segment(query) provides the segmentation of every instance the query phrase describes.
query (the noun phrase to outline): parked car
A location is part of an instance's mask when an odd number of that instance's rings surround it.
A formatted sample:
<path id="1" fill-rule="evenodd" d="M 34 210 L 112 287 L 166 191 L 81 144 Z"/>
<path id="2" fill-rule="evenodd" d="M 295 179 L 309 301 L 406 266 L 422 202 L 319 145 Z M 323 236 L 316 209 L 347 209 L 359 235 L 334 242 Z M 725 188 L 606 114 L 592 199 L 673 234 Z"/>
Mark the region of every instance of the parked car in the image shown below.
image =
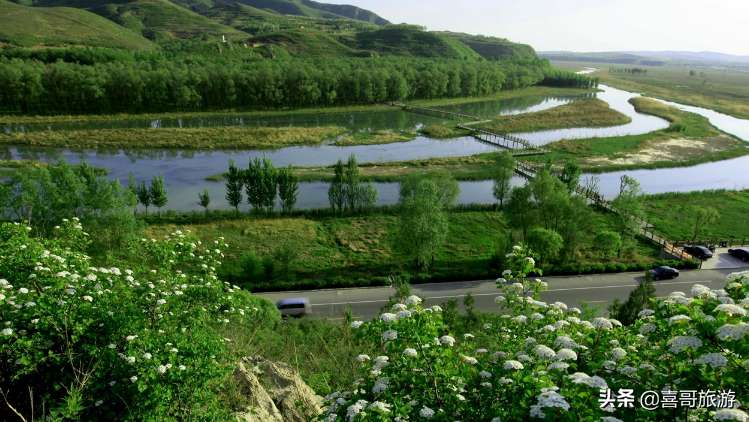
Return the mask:
<path id="1" fill-rule="evenodd" d="M 311 313 L 311 306 L 308 298 L 290 298 L 281 300 L 276 303 L 277 308 L 280 312 L 282 317 L 302 317 Z"/>
<path id="2" fill-rule="evenodd" d="M 657 280 L 667 278 L 671 279 L 675 278 L 679 276 L 679 270 L 671 267 L 665 266 L 661 266 L 652 269 L 648 271 L 652 275 L 654 280 Z"/>
<path id="3" fill-rule="evenodd" d="M 703 260 L 708 259 L 713 257 L 713 253 L 707 248 L 703 246 L 689 245 L 683 247 L 684 252 L 688 253 L 695 257 Z"/>
<path id="4" fill-rule="evenodd" d="M 744 261 L 748 261 L 749 259 L 749 250 L 740 248 L 736 248 L 738 249 L 728 249 L 728 253 L 731 255 Z"/>

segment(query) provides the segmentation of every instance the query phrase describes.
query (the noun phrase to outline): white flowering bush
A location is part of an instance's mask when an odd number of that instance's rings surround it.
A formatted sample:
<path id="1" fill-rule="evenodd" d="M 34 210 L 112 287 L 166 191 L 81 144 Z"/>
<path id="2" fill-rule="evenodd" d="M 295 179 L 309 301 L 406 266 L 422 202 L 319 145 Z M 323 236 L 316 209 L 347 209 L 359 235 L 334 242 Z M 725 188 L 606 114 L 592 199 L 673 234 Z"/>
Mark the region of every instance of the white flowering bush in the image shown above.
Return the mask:
<path id="1" fill-rule="evenodd" d="M 0 402 L 4 416 L 11 411 L 31 421 L 31 414 L 54 420 L 208 420 L 222 416 L 219 404 L 215 402 L 215 387 L 229 371 L 224 339 L 217 335 L 212 325 L 227 323 L 232 312 L 232 288 L 217 280 L 215 273 L 225 244 L 203 245 L 188 234 L 176 232 L 162 240 L 142 239 L 137 248 L 143 262 L 132 268 L 98 267 L 82 252 L 88 238 L 75 218 L 56 228 L 52 239 L 32 239 L 25 224 L 7 223 L 0 225 L 0 355 L 1 387 L 7 403 Z"/>
<path id="2" fill-rule="evenodd" d="M 586 322 L 576 316 L 581 312 L 562 303 L 540 302 L 540 293 L 548 287 L 539 280 L 528 281 L 525 275 L 535 272 L 533 257 L 526 248 L 516 247 L 509 259 L 512 265 L 498 282 L 501 294 L 496 300 L 501 312 L 478 333 L 455 334 L 447 332 L 439 307 L 425 308 L 417 301 L 394 305 L 393 311 L 371 322 L 351 325 L 361 338 L 381 343 L 381 356 L 360 358 L 361 378 L 348 390 L 327 395 L 327 411 L 318 418 L 325 421 L 413 421 L 423 420 L 454 421 L 511 421 L 540 419 L 562 421 L 606 421 L 747 420 L 744 406 L 749 392 L 749 328 L 747 316 L 749 281 L 747 273 L 731 275 L 726 290 L 696 289 L 691 296 L 676 294 L 656 302 L 654 309 L 643 311 L 637 323 L 627 328 L 616 320 L 600 317 Z M 687 407 L 644 410 L 636 401 L 632 407 L 608 404 L 603 407 L 599 401 L 602 387 L 616 397 L 620 389 L 632 389 L 635 399 L 647 391 L 705 390 L 734 392 L 736 400 L 731 409 L 718 409 L 710 403 L 700 409 Z"/>

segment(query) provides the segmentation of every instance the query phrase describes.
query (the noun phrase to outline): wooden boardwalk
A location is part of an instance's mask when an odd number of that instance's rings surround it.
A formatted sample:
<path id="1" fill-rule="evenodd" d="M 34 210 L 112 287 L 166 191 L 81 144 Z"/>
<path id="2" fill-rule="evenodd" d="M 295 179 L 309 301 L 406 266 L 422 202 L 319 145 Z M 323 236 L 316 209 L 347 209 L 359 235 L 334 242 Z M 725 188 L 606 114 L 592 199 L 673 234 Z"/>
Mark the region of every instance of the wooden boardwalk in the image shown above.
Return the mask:
<path id="1" fill-rule="evenodd" d="M 480 117 L 449 111 L 426 107 L 408 105 L 401 103 L 390 103 L 390 105 L 401 107 L 406 111 L 451 118 L 471 121 L 455 125 L 461 129 L 471 131 L 473 136 L 478 140 L 509 150 L 513 156 L 536 155 L 550 153 L 548 149 L 535 146 L 526 140 L 511 135 L 497 133 L 483 129 L 475 128 L 470 126 L 491 122 Z M 688 259 L 694 259 L 691 255 L 678 249 L 674 244 L 653 233 L 654 225 L 646 221 L 630 215 L 629 218 L 633 219 L 637 227 L 637 233 L 661 246 L 669 253 L 683 260 Z M 617 214 L 623 213 L 616 209 L 597 192 L 591 191 L 579 184 L 574 191 L 587 198 L 589 202 Z M 529 180 L 535 177 L 543 167 L 525 162 L 517 161 L 515 171 L 523 177 Z"/>

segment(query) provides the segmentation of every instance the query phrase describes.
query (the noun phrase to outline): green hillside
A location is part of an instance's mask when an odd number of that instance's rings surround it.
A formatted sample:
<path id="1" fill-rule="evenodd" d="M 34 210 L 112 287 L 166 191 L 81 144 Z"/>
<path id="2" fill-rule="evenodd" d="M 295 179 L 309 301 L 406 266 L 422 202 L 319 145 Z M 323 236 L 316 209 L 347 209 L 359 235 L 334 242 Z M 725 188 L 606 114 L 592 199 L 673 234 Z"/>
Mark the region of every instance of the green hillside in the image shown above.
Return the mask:
<path id="1" fill-rule="evenodd" d="M 256 8 L 270 10 L 286 15 L 295 15 L 318 18 L 335 19 L 349 18 L 374 23 L 380 25 L 387 25 L 389 22 L 370 11 L 353 6 L 341 5 L 325 4 L 307 0 L 239 0 L 240 3 Z"/>
<path id="2" fill-rule="evenodd" d="M 95 14 L 79 9 L 63 7 L 49 8 L 24 6 L 0 0 L 0 43 L 15 45 L 24 47 L 47 46 L 80 45 L 138 50 L 152 50 L 158 47 L 140 35 Z"/>
<path id="3" fill-rule="evenodd" d="M 354 56 L 356 51 L 337 41 L 332 37 L 324 32 L 312 29 L 296 29 L 294 30 L 287 30 L 276 33 L 254 37 L 251 41 L 254 44 L 269 44 L 281 48 L 293 56 L 300 57 L 339 57 Z"/>
<path id="4" fill-rule="evenodd" d="M 249 34 L 221 24 L 177 5 L 166 0 L 135 0 L 130 2 L 105 4 L 92 10 L 94 12 L 152 40 L 165 41 L 176 38 L 190 38 L 206 35 L 219 40 L 223 35 L 228 40 L 241 40 L 249 38 Z"/>
<path id="5" fill-rule="evenodd" d="M 214 7 L 200 13 L 214 21 L 254 35 L 259 35 L 275 33 L 282 30 L 293 29 L 314 29 L 333 34 L 348 33 L 365 30 L 371 30 L 377 28 L 374 24 L 351 19 L 327 19 L 315 18 L 293 15 L 282 15 L 277 12 L 259 9 L 237 3 L 220 3 Z"/>
<path id="6" fill-rule="evenodd" d="M 310 0 L 292 0 L 294 1 L 298 1 L 304 5 L 312 8 L 332 13 L 347 18 L 368 22 L 381 26 L 390 24 L 391 23 L 371 11 L 350 5 L 344 5 L 321 3 Z"/>
<path id="7" fill-rule="evenodd" d="M 530 45 L 515 43 L 503 38 L 478 35 L 474 35 L 445 31 L 438 34 L 455 39 L 467 45 L 473 50 L 488 60 L 515 58 L 538 58 L 535 50 Z"/>
<path id="8" fill-rule="evenodd" d="M 464 44 L 454 39 L 443 36 L 435 32 L 427 32 L 414 25 L 392 25 L 372 31 L 361 32 L 349 37 L 341 37 L 342 42 L 352 48 L 359 50 L 373 51 L 383 55 L 393 55 L 411 57 L 438 58 L 469 60 L 482 60 L 481 56 Z"/>

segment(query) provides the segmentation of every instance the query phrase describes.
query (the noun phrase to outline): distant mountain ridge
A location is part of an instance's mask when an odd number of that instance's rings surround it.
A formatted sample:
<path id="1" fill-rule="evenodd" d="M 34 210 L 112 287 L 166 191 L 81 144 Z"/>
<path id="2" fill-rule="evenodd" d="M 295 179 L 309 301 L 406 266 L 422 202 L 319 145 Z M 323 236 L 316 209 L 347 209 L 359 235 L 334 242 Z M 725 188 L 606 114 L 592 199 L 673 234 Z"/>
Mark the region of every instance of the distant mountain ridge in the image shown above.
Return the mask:
<path id="1" fill-rule="evenodd" d="M 19 47 L 92 46 L 141 50 L 163 48 L 172 51 L 196 52 L 200 54 L 279 59 L 287 57 L 369 57 L 390 56 L 471 61 L 538 58 L 530 45 L 514 43 L 502 38 L 460 33 L 427 31 L 423 26 L 404 24 L 394 25 L 370 11 L 349 5 L 336 5 L 307 0 L 233 0 L 232 4 L 219 0 L 15 0 L 11 3 L 1 0 L 9 8 L 28 16 L 51 16 L 53 21 L 40 25 L 26 25 L 24 19 L 15 19 L 19 22 L 0 25 L 0 43 Z M 56 27 L 55 31 L 64 30 L 69 19 L 57 13 L 63 10 L 80 17 L 80 21 L 100 23 L 98 30 L 79 28 L 78 33 L 96 32 L 95 37 L 76 38 L 73 31 L 61 39 L 54 33 L 45 32 L 43 37 L 36 36 L 48 27 Z M 129 44 L 123 43 L 123 38 L 129 38 Z"/>
<path id="2" fill-rule="evenodd" d="M 744 56 L 734 55 L 724 53 L 705 51 L 696 52 L 684 51 L 627 51 L 627 53 L 660 60 L 677 61 L 705 62 L 718 63 L 744 63 L 749 64 L 749 55 Z"/>
<path id="3" fill-rule="evenodd" d="M 703 51 L 699 52 L 681 51 L 632 51 L 610 52 L 580 52 L 558 51 L 538 51 L 540 57 L 552 60 L 567 61 L 580 61 L 589 62 L 596 61 L 606 63 L 650 65 L 658 65 L 670 62 L 713 64 L 749 64 L 749 56 L 741 56 L 722 53 Z"/>

